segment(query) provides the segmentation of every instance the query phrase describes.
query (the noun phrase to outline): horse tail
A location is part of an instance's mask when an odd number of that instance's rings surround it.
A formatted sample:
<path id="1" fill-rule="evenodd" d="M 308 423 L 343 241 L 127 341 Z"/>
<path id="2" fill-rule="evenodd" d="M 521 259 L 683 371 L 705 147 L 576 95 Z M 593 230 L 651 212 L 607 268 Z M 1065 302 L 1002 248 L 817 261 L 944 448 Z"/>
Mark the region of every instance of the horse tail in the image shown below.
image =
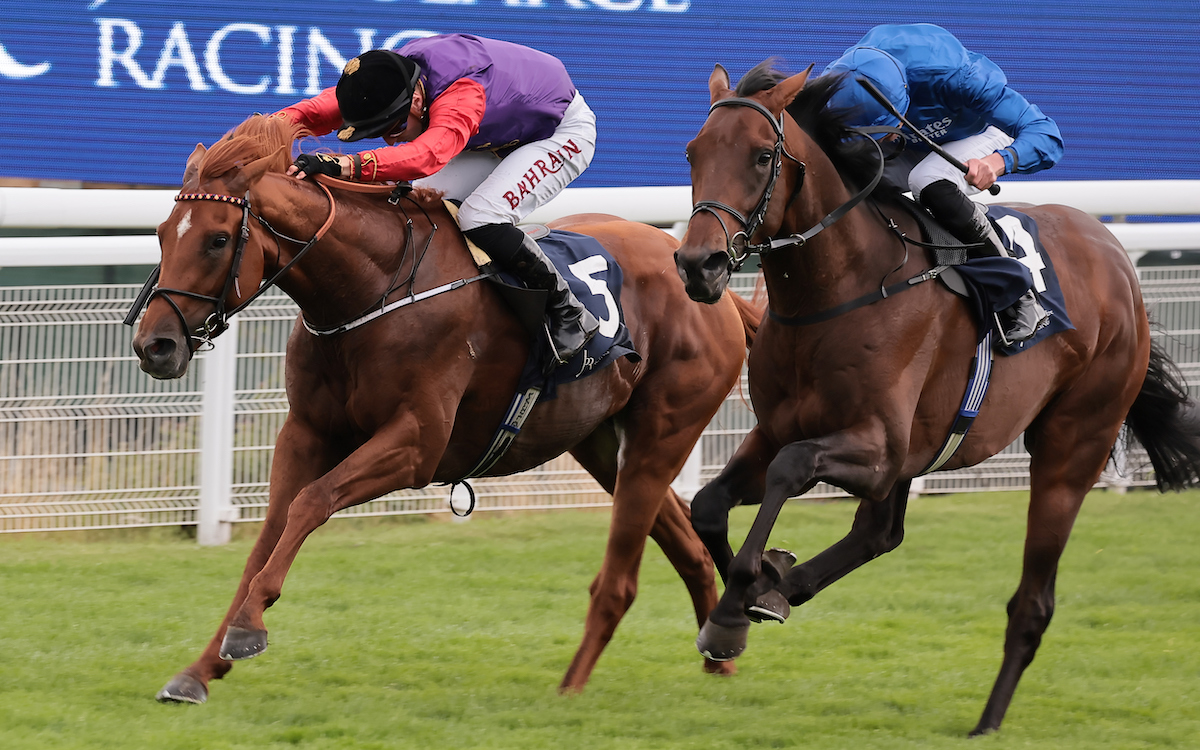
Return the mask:
<path id="1" fill-rule="evenodd" d="M 730 291 L 729 295 L 733 300 L 740 316 L 744 330 L 747 350 L 752 346 L 765 311 L 765 306 L 762 307 L 734 292 Z"/>
<path id="2" fill-rule="evenodd" d="M 1146 450 L 1155 472 L 1157 485 L 1160 491 L 1180 490 L 1200 483 L 1200 407 L 1189 397 L 1184 377 L 1177 366 L 1156 342 L 1152 342 L 1148 369 L 1140 391 L 1127 415 L 1126 423 L 1136 439 Z"/>

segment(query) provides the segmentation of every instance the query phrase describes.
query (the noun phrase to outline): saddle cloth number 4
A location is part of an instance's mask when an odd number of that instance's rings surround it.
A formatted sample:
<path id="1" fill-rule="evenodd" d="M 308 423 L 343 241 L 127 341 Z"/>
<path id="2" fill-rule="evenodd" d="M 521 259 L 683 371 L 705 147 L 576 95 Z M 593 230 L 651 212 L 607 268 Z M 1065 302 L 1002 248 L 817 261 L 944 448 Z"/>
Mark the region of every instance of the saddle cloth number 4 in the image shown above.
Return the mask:
<path id="1" fill-rule="evenodd" d="M 1043 293 L 1048 289 L 1041 271 L 1046 268 L 1045 262 L 1037 251 L 1033 237 L 1022 225 L 1020 221 L 1016 216 L 1007 215 L 999 218 L 996 222 L 1006 234 L 1015 256 L 1015 248 L 1020 247 L 1024 255 L 1016 259 L 1028 267 L 1033 278 L 1033 287 L 1036 292 Z"/>

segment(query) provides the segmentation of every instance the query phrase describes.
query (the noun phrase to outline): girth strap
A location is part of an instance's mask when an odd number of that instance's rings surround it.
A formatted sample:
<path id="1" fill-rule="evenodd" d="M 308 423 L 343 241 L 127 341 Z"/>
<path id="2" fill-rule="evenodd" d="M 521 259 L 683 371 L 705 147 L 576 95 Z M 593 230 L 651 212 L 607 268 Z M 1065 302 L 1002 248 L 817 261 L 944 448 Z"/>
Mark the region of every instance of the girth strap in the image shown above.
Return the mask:
<path id="1" fill-rule="evenodd" d="M 961 444 L 977 416 L 989 386 L 993 359 L 993 333 L 990 329 L 985 337 L 978 344 L 971 368 L 972 372 L 957 416 L 949 434 L 943 444 L 942 448 L 930 464 L 917 475 L 923 475 L 936 471 L 949 461 Z"/>
<path id="2" fill-rule="evenodd" d="M 858 308 L 866 306 L 912 288 L 916 285 L 939 277 L 949 267 L 941 265 L 901 282 L 887 286 L 831 308 L 807 315 L 797 316 L 783 316 L 768 308 L 768 314 L 770 319 L 783 325 L 792 326 L 807 326 L 827 321 Z"/>
<path id="3" fill-rule="evenodd" d="M 501 459 L 515 440 L 538 400 L 542 390 L 541 386 L 533 386 L 523 393 L 516 393 L 505 416 L 493 437 L 491 444 L 474 466 L 459 481 L 452 484 L 461 483 L 465 479 L 481 476 Z"/>

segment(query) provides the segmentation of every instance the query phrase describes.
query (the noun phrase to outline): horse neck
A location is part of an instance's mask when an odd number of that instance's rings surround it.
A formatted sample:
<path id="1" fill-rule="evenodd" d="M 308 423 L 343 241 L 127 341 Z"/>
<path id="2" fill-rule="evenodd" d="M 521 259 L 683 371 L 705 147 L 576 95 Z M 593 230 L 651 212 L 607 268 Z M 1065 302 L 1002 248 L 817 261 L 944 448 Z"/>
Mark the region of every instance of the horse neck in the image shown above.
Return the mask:
<path id="1" fill-rule="evenodd" d="M 307 241 L 322 227 L 331 211 L 336 211 L 335 220 L 323 237 L 279 279 L 278 286 L 298 304 L 313 325 L 324 326 L 337 325 L 359 315 L 390 291 L 392 286 L 410 278 L 414 262 L 419 261 L 433 227 L 422 211 L 410 206 L 406 215 L 412 219 L 412 234 L 401 207 L 382 209 L 375 201 L 359 196 L 333 192 L 333 205 L 325 192 L 290 181 L 290 185 L 284 184 L 273 201 L 262 205 L 263 216 L 275 229 L 298 240 Z M 274 242 L 268 238 L 266 274 L 268 278 L 293 259 L 302 247 L 282 240 L 278 263 L 270 263 Z M 435 271 L 437 262 L 421 265 L 422 274 Z M 437 255 L 429 242 L 429 256 Z"/>
<path id="2" fill-rule="evenodd" d="M 900 257 L 886 250 L 890 248 L 888 232 L 868 201 L 864 201 L 803 245 L 764 255 L 762 265 L 770 306 L 776 313 L 786 316 L 800 316 L 828 309 L 877 288 L 882 278 L 899 264 Z M 833 211 L 851 199 L 857 193 L 846 185 L 831 162 L 821 153 L 817 158 L 806 158 L 806 173 L 803 186 L 788 206 L 778 236 L 783 237 L 808 231 Z"/>

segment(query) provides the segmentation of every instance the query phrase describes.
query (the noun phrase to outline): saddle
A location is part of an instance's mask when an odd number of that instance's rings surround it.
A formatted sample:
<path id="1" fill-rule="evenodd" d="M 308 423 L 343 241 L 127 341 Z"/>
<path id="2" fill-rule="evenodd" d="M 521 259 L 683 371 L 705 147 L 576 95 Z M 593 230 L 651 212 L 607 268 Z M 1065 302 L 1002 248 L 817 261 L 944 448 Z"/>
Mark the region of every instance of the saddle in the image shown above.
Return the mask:
<path id="1" fill-rule="evenodd" d="M 929 212 L 912 199 L 901 197 L 897 204 L 910 214 L 919 225 L 922 237 L 918 244 L 927 249 L 935 266 L 941 269 L 937 275 L 945 287 L 967 301 L 978 328 L 980 342 L 995 326 L 995 314 L 1011 307 L 1026 290 L 1033 289 L 1042 305 L 1052 312 L 1051 322 L 1028 340 L 1005 346 L 997 335 L 996 351 L 1006 356 L 1026 350 L 1049 335 L 1074 328 L 1070 321 L 1051 259 L 1040 242 L 1036 223 L 1028 215 L 1003 206 L 988 205 L 988 217 L 1014 257 L 972 256 L 971 249 L 938 223 Z"/>

